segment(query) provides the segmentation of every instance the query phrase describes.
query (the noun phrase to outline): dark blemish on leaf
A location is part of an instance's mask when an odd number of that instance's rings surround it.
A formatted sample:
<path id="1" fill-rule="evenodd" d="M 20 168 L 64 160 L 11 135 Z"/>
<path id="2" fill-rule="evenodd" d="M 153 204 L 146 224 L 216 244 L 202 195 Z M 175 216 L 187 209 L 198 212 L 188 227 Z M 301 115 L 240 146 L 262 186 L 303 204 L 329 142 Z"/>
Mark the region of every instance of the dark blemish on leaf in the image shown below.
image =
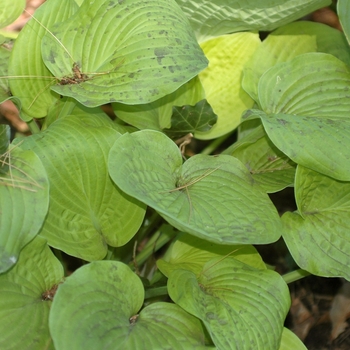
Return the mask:
<path id="1" fill-rule="evenodd" d="M 285 125 L 289 124 L 288 123 L 286 120 L 282 119 L 277 119 L 277 120 L 280 124 L 284 126 Z"/>
<path id="2" fill-rule="evenodd" d="M 118 0 L 119 5 L 123 4 L 124 2 L 124 0 Z"/>
<path id="3" fill-rule="evenodd" d="M 175 40 L 178 45 L 181 45 L 182 43 L 181 39 L 177 38 Z"/>
<path id="4" fill-rule="evenodd" d="M 129 319 L 130 325 L 134 325 L 136 323 L 139 316 L 139 314 L 137 314 L 135 315 L 130 317 Z"/>
<path id="5" fill-rule="evenodd" d="M 149 90 L 149 93 L 152 95 L 158 95 L 159 94 L 159 90 L 155 88 L 156 89 Z"/>
<path id="6" fill-rule="evenodd" d="M 130 78 L 134 78 L 135 74 L 133 73 L 131 73 L 127 76 Z"/>
<path id="7" fill-rule="evenodd" d="M 152 36 L 152 34 L 151 33 L 147 33 L 147 35 L 150 39 Z"/>
<path id="8" fill-rule="evenodd" d="M 166 48 L 155 48 L 154 51 L 155 56 L 157 57 L 157 61 L 160 66 L 162 63 L 162 59 L 164 59 L 168 54 L 169 56 L 169 50 Z"/>

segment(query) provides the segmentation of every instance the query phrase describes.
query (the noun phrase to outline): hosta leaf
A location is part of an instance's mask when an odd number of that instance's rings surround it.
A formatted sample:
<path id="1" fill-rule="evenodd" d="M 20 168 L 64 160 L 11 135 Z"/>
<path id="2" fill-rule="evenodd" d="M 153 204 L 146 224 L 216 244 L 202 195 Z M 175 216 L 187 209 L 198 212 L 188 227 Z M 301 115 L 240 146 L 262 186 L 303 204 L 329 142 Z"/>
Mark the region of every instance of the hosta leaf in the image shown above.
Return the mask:
<path id="1" fill-rule="evenodd" d="M 347 0 L 339 0 L 337 4 L 337 8 L 339 19 L 341 23 L 344 32 L 349 44 L 350 44 L 350 25 L 349 21 L 350 9 L 350 2 Z"/>
<path id="2" fill-rule="evenodd" d="M 244 119 L 260 117 L 269 138 L 279 149 L 295 162 L 302 165 L 340 180 L 350 180 L 350 140 L 348 136 L 350 129 L 350 121 L 348 117 L 350 102 L 348 91 L 350 80 L 350 70 L 344 63 L 331 55 L 320 53 L 310 53 L 299 56 L 288 62 L 276 65 L 266 72 L 259 81 L 259 101 L 264 112 L 253 110 L 245 114 Z"/>
<path id="3" fill-rule="evenodd" d="M 145 211 L 144 205 L 124 194 L 114 185 L 108 174 L 106 161 L 109 150 L 115 140 L 120 134 L 113 129 L 113 122 L 109 121 L 109 128 L 105 119 L 101 119 L 87 114 L 85 117 L 72 115 L 59 119 L 45 131 L 27 138 L 23 141 L 23 146 L 34 150 L 42 161 L 47 172 L 50 183 L 50 206 L 48 214 L 40 234 L 45 237 L 50 245 L 87 261 L 103 258 L 107 252 L 107 244 L 114 247 L 123 245 L 129 241 L 137 231 L 143 219 Z"/>
<path id="4" fill-rule="evenodd" d="M 10 96 L 7 76 L 8 76 L 8 65 L 11 52 L 8 48 L 1 45 L 0 48 L 0 104 Z"/>
<path id="5" fill-rule="evenodd" d="M 109 170 L 112 179 L 123 191 L 157 210 L 168 222 L 178 229 L 209 241 L 224 244 L 241 244 L 274 242 L 280 235 L 280 221 L 275 208 L 267 196 L 255 182 L 243 164 L 233 157 L 224 155 L 216 157 L 197 155 L 191 158 L 182 165 L 182 157 L 178 148 L 170 139 L 160 132 L 144 130 L 131 134 L 125 134 L 116 141 L 109 155 Z"/>
<path id="6" fill-rule="evenodd" d="M 235 259 L 228 259 L 216 258 L 207 263 L 199 275 L 187 270 L 179 269 L 172 272 L 169 277 L 168 284 L 169 294 L 173 301 L 188 312 L 201 319 L 208 331 L 215 345 L 221 349 L 245 349 L 249 343 L 249 348 L 256 349 L 277 349 L 280 343 L 283 327 L 283 323 L 290 305 L 290 300 L 288 288 L 281 276 L 270 270 L 262 270 L 251 267 Z"/>
<path id="7" fill-rule="evenodd" d="M 0 155 L 3 155 L 6 151 L 8 149 L 11 131 L 10 132 L 10 127 L 7 125 L 0 125 Z M 0 174 L 2 171 L 0 167 L 0 169 Z"/>
<path id="8" fill-rule="evenodd" d="M 46 173 L 42 163 L 36 154 L 31 150 L 25 151 L 18 146 L 10 149 L 0 157 L 0 273 L 8 270 L 17 262 L 20 251 L 26 244 L 32 240 L 41 228 L 47 212 L 49 204 L 49 185 Z"/>
<path id="9" fill-rule="evenodd" d="M 0 10 L 0 29 L 15 21 L 20 15 L 22 13 L 26 3 L 25 0 L 2 0 Z"/>
<path id="10" fill-rule="evenodd" d="M 248 2 L 243 0 L 214 0 L 209 2 L 204 0 L 176 0 L 189 19 L 200 41 L 204 41 L 206 38 L 240 31 L 253 30 L 270 31 L 282 25 L 289 23 L 331 3 L 329 0 L 264 0 L 263 2 L 259 0 L 253 0 Z"/>
<path id="11" fill-rule="evenodd" d="M 273 32 L 261 43 L 244 67 L 242 85 L 244 89 L 254 100 L 258 102 L 258 82 L 263 73 L 278 63 L 288 61 L 301 54 L 309 52 L 314 52 L 317 50 L 316 39 L 314 36 L 308 35 L 291 35 L 291 33 L 284 35 L 277 35 Z"/>
<path id="12" fill-rule="evenodd" d="M 3 349 L 26 349 L 30 350 L 45 349 L 54 349 L 51 338 L 48 325 L 48 320 L 51 302 L 58 284 L 63 280 L 63 267 L 53 254 L 47 244 L 45 239 L 38 236 L 21 251 L 18 263 L 9 272 L 0 275 L 0 348 Z"/>
<path id="13" fill-rule="evenodd" d="M 60 286 L 55 297 L 50 316 L 50 329 L 56 349 L 113 349 L 118 348 L 127 350 L 140 349 L 204 349 L 204 334 L 200 322 L 176 305 L 165 303 L 155 303 L 148 306 L 139 312 L 144 300 L 144 290 L 140 279 L 125 265 L 119 262 L 109 261 L 99 261 L 82 267 L 66 280 L 64 284 Z"/>
<path id="14" fill-rule="evenodd" d="M 227 35 L 210 40 L 200 45 L 210 62 L 208 68 L 203 71 L 199 76 L 205 91 L 207 100 L 218 117 L 217 123 L 207 133 L 197 132 L 195 136 L 200 139 L 211 139 L 216 138 L 233 130 L 239 125 L 242 112 L 247 109 L 253 107 L 253 101 L 247 93 L 243 89 L 241 85 L 243 67 L 260 43 L 258 34 L 254 33 L 238 33 Z"/>
<path id="15" fill-rule="evenodd" d="M 206 100 L 202 100 L 194 106 L 173 107 L 173 114 L 171 120 L 171 128 L 165 130 L 168 136 L 173 137 L 171 138 L 181 137 L 189 133 L 204 132 L 209 131 L 216 122 L 217 118 L 211 107 Z"/>
<path id="16" fill-rule="evenodd" d="M 26 122 L 34 118 L 40 118 L 45 117 L 50 107 L 59 99 L 59 95 L 50 90 L 51 85 L 57 83 L 57 80 L 46 67 L 42 59 L 41 40 L 54 23 L 60 22 L 71 16 L 78 8 L 76 4 L 73 0 L 68 0 L 63 2 L 50 0 L 41 6 L 35 13 L 35 18 L 32 18 L 21 31 L 15 43 L 9 64 L 9 81 L 12 94 L 20 99 L 21 103 L 21 116 Z M 22 57 L 25 52 L 25 59 Z"/>
<path id="17" fill-rule="evenodd" d="M 162 259 L 157 260 L 157 266 L 164 275 L 168 276 L 174 269 L 185 269 L 193 272 L 197 274 L 200 273 L 205 263 L 214 258 L 219 257 L 223 259 L 234 258 L 256 268 L 265 269 L 266 266 L 254 247 L 250 245 L 239 245 L 233 246 L 225 245 L 225 246 L 212 243 L 187 234 L 182 234 L 175 242 Z"/>
<path id="18" fill-rule="evenodd" d="M 53 90 L 61 95 L 73 97 L 84 105 L 91 107 L 111 102 L 121 102 L 127 104 L 141 104 L 154 101 L 174 91 L 199 73 L 207 65 L 207 61 L 200 48 L 185 16 L 175 1 L 141 0 L 120 1 L 116 0 L 107 1 L 103 0 L 90 1 L 86 0 L 75 14 L 67 20 L 59 23 L 43 39 L 43 57 L 47 66 L 55 76 L 63 78 L 60 84 L 53 86 Z"/>
<path id="19" fill-rule="evenodd" d="M 139 129 L 151 129 L 160 131 L 164 128 L 169 128 L 171 125 L 171 118 L 173 110 L 173 106 L 193 105 L 205 98 L 205 93 L 198 77 L 195 77 L 175 91 L 153 102 L 147 104 L 127 105 L 120 103 L 113 103 L 112 105 L 115 112 L 118 117 L 125 122 L 138 128 Z"/>
<path id="20" fill-rule="evenodd" d="M 308 350 L 305 346 L 295 333 L 284 327 L 282 335 L 281 344 L 279 350 Z"/>
<path id="21" fill-rule="evenodd" d="M 283 237 L 293 257 L 298 265 L 302 268 L 316 275 L 328 277 L 342 276 L 350 281 L 349 265 L 350 263 L 350 243 L 348 231 L 350 223 L 350 182 L 344 182 L 336 180 L 303 167 L 298 166 L 296 176 L 295 188 L 298 211 L 294 213 L 285 213 L 282 218 L 286 228 Z"/>
<path id="22" fill-rule="evenodd" d="M 229 154 L 239 159 L 247 167 L 255 181 L 260 184 L 267 193 L 271 193 L 279 191 L 288 186 L 292 186 L 294 182 L 295 170 L 295 164 L 272 143 L 269 139 L 261 126 L 260 126 L 234 144 L 222 153 Z"/>

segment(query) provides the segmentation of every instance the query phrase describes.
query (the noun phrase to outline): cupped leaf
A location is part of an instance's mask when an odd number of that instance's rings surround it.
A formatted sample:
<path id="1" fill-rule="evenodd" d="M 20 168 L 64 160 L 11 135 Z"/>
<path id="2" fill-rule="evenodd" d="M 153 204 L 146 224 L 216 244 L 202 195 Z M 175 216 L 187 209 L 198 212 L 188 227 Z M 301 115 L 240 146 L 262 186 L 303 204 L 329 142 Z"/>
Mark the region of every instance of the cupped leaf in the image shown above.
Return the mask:
<path id="1" fill-rule="evenodd" d="M 347 0 L 338 0 L 337 7 L 338 15 L 344 32 L 348 42 L 350 45 L 350 25 L 349 21 L 350 9 L 350 2 Z"/>
<path id="2" fill-rule="evenodd" d="M 13 49 L 11 55 L 8 72 L 10 89 L 12 94 L 20 99 L 21 109 L 21 116 L 26 122 L 34 118 L 41 118 L 46 116 L 49 108 L 59 99 L 59 95 L 50 90 L 50 86 L 57 83 L 57 79 L 46 67 L 42 58 L 41 44 L 43 36 L 48 32 L 53 24 L 64 20 L 71 16 L 78 8 L 74 0 L 68 0 L 64 2 L 56 1 L 51 0 L 42 5 L 35 13 L 35 18 L 32 18 L 21 31 L 16 41 Z"/>
<path id="3" fill-rule="evenodd" d="M 48 321 L 51 303 L 58 284 L 62 282 L 63 278 L 63 267 L 53 254 L 44 239 L 38 235 L 34 240 L 27 245 L 21 252 L 18 262 L 15 267 L 8 272 L 0 275 L 0 329 L 1 333 L 0 342 L 0 349 L 26 349 L 30 350 L 45 349 L 54 349 L 49 330 Z"/>
<path id="4" fill-rule="evenodd" d="M 268 193 L 274 193 L 294 184 L 295 171 L 296 167 L 294 163 L 271 142 L 261 126 L 260 126 L 242 138 L 222 153 L 229 154 L 239 159 L 247 167 L 255 181 L 260 184 L 263 189 Z"/>
<path id="5" fill-rule="evenodd" d="M 288 61 L 297 56 L 309 52 L 314 52 L 317 50 L 316 39 L 313 35 L 298 34 L 292 35 L 288 33 L 285 35 L 276 35 L 273 32 L 261 43 L 244 67 L 243 74 L 242 86 L 247 93 L 258 103 L 258 83 L 260 78 L 267 70 L 275 65 L 275 64 Z"/>
<path id="6" fill-rule="evenodd" d="M 208 2 L 204 0 L 176 0 L 189 19 L 192 26 L 196 33 L 197 37 L 201 42 L 208 38 L 234 32 L 250 30 L 270 31 L 278 27 L 293 21 L 330 4 L 331 0 L 292 0 L 288 1 L 282 0 L 264 0 L 266 1 L 254 0 L 249 2 L 242 0 L 232 0 L 228 3 L 227 0 L 215 0 Z"/>
<path id="7" fill-rule="evenodd" d="M 88 261 L 103 258 L 107 252 L 107 244 L 114 247 L 123 245 L 129 241 L 138 230 L 144 217 L 145 209 L 144 205 L 120 191 L 111 180 L 108 174 L 106 161 L 109 151 L 115 140 L 120 134 L 113 129 L 113 122 L 109 120 L 109 127 L 106 120 L 88 114 L 83 117 L 79 115 L 73 115 L 62 118 L 53 123 L 46 131 L 27 138 L 23 141 L 23 147 L 31 149 L 37 154 L 42 161 L 47 172 L 50 183 L 50 206 L 47 217 L 40 232 L 48 241 L 49 245 Z"/>
<path id="8" fill-rule="evenodd" d="M 109 155 L 109 171 L 112 179 L 123 191 L 157 210 L 169 223 L 180 230 L 210 241 L 223 244 L 242 244 L 272 242 L 279 238 L 281 226 L 277 212 L 268 197 L 255 182 L 248 171 L 241 162 L 233 157 L 224 155 L 215 157 L 201 155 L 197 155 L 191 158 L 182 165 L 182 156 L 176 145 L 165 135 L 156 131 L 143 130 L 132 134 L 125 134 L 116 141 Z"/>
<path id="9" fill-rule="evenodd" d="M 254 110 L 247 112 L 243 119 L 261 118 L 267 134 L 273 143 L 284 153 L 296 163 L 341 180 L 350 180 L 350 140 L 348 136 L 350 129 L 350 121 L 348 117 L 350 102 L 348 90 L 350 82 L 350 71 L 347 65 L 331 55 L 320 53 L 310 53 L 299 56 L 288 62 L 276 65 L 266 72 L 259 81 L 259 101 L 264 112 Z"/>
<path id="10" fill-rule="evenodd" d="M 175 138 L 179 138 L 189 133 L 204 132 L 208 132 L 217 121 L 217 117 L 209 104 L 206 100 L 202 100 L 193 106 L 173 107 L 173 114 L 171 120 L 171 128 L 164 130 L 169 137 Z"/>
<path id="11" fill-rule="evenodd" d="M 296 176 L 295 188 L 298 211 L 294 213 L 285 213 L 282 218 L 284 224 L 286 228 L 283 234 L 283 237 L 293 258 L 300 267 L 316 275 L 328 277 L 332 277 L 341 276 L 350 280 L 349 266 L 350 262 L 350 243 L 348 231 L 350 223 L 350 182 L 344 182 L 336 180 L 298 165 Z"/>
<path id="12" fill-rule="evenodd" d="M 238 33 L 227 35 L 210 40 L 200 45 L 210 62 L 208 68 L 203 71 L 199 76 L 205 91 L 207 100 L 218 117 L 218 121 L 209 132 L 204 133 L 199 131 L 195 134 L 196 138 L 203 139 L 211 139 L 216 138 L 233 130 L 239 125 L 242 112 L 247 109 L 253 107 L 253 101 L 247 93 L 243 89 L 241 85 L 243 68 L 260 43 L 260 41 L 257 33 Z"/>
<path id="13" fill-rule="evenodd" d="M 201 83 L 198 77 L 195 77 L 172 93 L 165 96 L 153 102 L 147 104 L 127 105 L 120 103 L 113 103 L 112 106 L 117 116 L 123 121 L 140 129 L 151 129 L 160 131 L 165 128 L 170 128 L 171 124 L 171 119 L 173 111 L 173 106 L 195 105 L 195 104 L 206 97 Z"/>
<path id="14" fill-rule="evenodd" d="M 254 247 L 250 245 L 225 245 L 225 246 L 212 243 L 187 234 L 182 233 L 168 251 L 162 259 L 157 260 L 157 265 L 161 272 L 168 277 L 173 270 L 178 269 L 185 269 L 193 272 L 199 274 L 206 263 L 213 258 L 220 257 L 224 259 L 232 257 L 249 265 L 260 269 L 264 269 L 267 267 Z"/>
<path id="15" fill-rule="evenodd" d="M 15 21 L 20 15 L 22 13 L 26 3 L 25 0 L 2 0 L 0 10 L 0 29 Z"/>
<path id="16" fill-rule="evenodd" d="M 36 236 L 42 225 L 48 209 L 49 203 L 49 184 L 45 169 L 38 156 L 31 150 L 24 151 L 18 146 L 10 149 L 0 156 L 0 265 L 0 273 L 8 270 L 16 263 L 21 249 Z"/>
<path id="17" fill-rule="evenodd" d="M 283 327 L 283 323 L 290 305 L 290 300 L 288 288 L 281 276 L 270 270 L 264 270 L 256 269 L 232 258 L 225 259 L 215 258 L 206 264 L 200 274 L 196 276 L 193 272 L 182 269 L 175 270 L 169 275 L 168 286 L 169 294 L 173 301 L 190 313 L 202 320 L 217 348 L 224 349 L 245 349 L 249 343 L 249 348 L 256 349 L 277 349 L 280 343 Z"/>
<path id="18" fill-rule="evenodd" d="M 94 262 L 79 269 L 60 286 L 55 297 L 50 315 L 50 329 L 56 349 L 113 349 L 117 348 L 129 350 L 136 349 L 204 349 L 204 333 L 199 320 L 188 314 L 176 305 L 165 303 L 158 303 L 152 304 L 139 312 L 144 300 L 144 290 L 140 279 L 131 271 L 129 267 L 119 262 L 109 261 Z"/>
<path id="19" fill-rule="evenodd" d="M 141 104 L 154 101 L 174 91 L 199 73 L 208 63 L 196 40 L 187 19 L 175 1 L 139 0 L 122 1 L 118 0 L 97 0 L 95 1 L 84 1 L 78 11 L 66 21 L 57 24 L 43 39 L 43 56 L 45 63 L 54 76 L 62 77 L 60 85 L 51 86 L 53 90 L 61 95 L 73 97 L 84 105 L 91 107 L 111 102 L 121 102 L 127 104 Z"/>

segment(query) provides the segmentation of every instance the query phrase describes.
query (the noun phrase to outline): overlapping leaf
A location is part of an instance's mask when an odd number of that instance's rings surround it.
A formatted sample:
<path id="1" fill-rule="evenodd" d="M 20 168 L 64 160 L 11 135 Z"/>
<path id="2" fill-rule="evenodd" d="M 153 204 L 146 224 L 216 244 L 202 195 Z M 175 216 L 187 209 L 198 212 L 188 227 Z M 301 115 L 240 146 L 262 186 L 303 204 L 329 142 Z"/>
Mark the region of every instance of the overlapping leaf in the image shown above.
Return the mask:
<path id="1" fill-rule="evenodd" d="M 248 2 L 243 0 L 232 0 L 228 3 L 227 0 L 215 0 L 211 1 L 201 0 L 176 0 L 189 19 L 192 26 L 196 33 L 197 37 L 201 42 L 208 38 L 239 31 L 251 31 L 256 30 L 265 31 L 269 31 L 300 18 L 318 9 L 328 5 L 332 2 L 328 0 L 292 0 L 288 1 L 282 0 L 253 0 Z"/>
<path id="2" fill-rule="evenodd" d="M 168 285 L 169 294 L 173 301 L 190 313 L 202 320 L 217 348 L 224 349 L 245 349 L 249 343 L 250 348 L 265 350 L 266 349 L 277 349 L 280 343 L 283 327 L 283 322 L 289 309 L 290 303 L 288 287 L 278 274 L 270 270 L 258 270 L 232 258 L 216 258 L 206 264 L 199 275 L 187 270 L 181 269 L 174 270 L 169 276 Z"/>
<path id="3" fill-rule="evenodd" d="M 50 316 L 50 330 L 57 350 L 70 348 L 77 349 L 110 349 L 121 348 L 126 350 L 141 349 L 164 349 L 169 348 L 178 350 L 195 349 L 204 349 L 204 333 L 199 320 L 188 314 L 176 305 L 165 303 L 155 303 L 148 306 L 139 312 L 144 300 L 144 290 L 140 279 L 125 265 L 119 262 L 101 261 L 89 264 L 79 269 L 60 286 L 55 297 Z"/>
<path id="4" fill-rule="evenodd" d="M 49 185 L 46 173 L 42 163 L 36 154 L 32 150 L 24 151 L 17 145 L 0 156 L 0 265 L 0 273 L 8 270 L 17 262 L 20 251 L 23 247 L 35 237 L 42 225 L 48 209 L 49 203 Z"/>
<path id="5" fill-rule="evenodd" d="M 15 267 L 8 272 L 0 275 L 0 320 L 1 318 L 0 329 L 1 334 L 0 341 L 0 349 L 26 349 L 30 350 L 45 349 L 54 349 L 48 326 L 48 320 L 51 303 L 56 288 L 63 278 L 63 269 L 61 264 L 52 253 L 45 240 L 38 235 L 34 240 L 27 245 L 21 252 L 19 260 Z"/>
<path id="6" fill-rule="evenodd" d="M 349 21 L 350 9 L 350 2 L 347 0 L 339 0 L 337 4 L 337 8 L 340 21 L 345 34 L 349 44 L 350 44 L 350 25 Z"/>
<path id="7" fill-rule="evenodd" d="M 141 104 L 154 101 L 174 91 L 199 73 L 207 65 L 207 61 L 200 48 L 185 16 L 175 1 L 166 1 L 148 0 L 111 1 L 98 0 L 94 1 L 84 1 L 78 11 L 66 21 L 57 24 L 43 39 L 43 59 L 50 70 L 55 76 L 63 78 L 61 85 L 56 85 L 51 88 L 61 95 L 73 97 L 84 105 L 91 107 L 110 102 L 121 102 L 127 104 Z"/>
<path id="8" fill-rule="evenodd" d="M 350 280 L 349 268 L 350 260 L 350 243 L 348 231 L 350 224 L 350 182 L 344 182 L 336 180 L 298 165 L 295 187 L 298 211 L 294 213 L 285 213 L 282 218 L 286 228 L 283 237 L 294 259 L 300 267 L 316 275 L 330 277 L 341 276 Z"/>
<path id="9" fill-rule="evenodd" d="M 49 244 L 70 254 L 88 260 L 102 259 L 107 252 L 107 244 L 115 247 L 123 245 L 129 241 L 137 231 L 143 219 L 145 207 L 139 202 L 121 192 L 109 178 L 106 161 L 109 150 L 115 140 L 120 134 L 113 129 L 113 122 L 90 115 L 84 117 L 72 115 L 58 120 L 54 123 L 44 132 L 26 138 L 23 143 L 23 147 L 29 148 L 35 151 L 42 161 L 47 172 L 50 183 L 50 207 L 47 217 L 40 233 L 48 240 Z"/>
<path id="10" fill-rule="evenodd" d="M 279 238 L 281 231 L 280 220 L 275 208 L 267 196 L 255 182 L 248 171 L 242 163 L 233 157 L 224 155 L 216 157 L 197 155 L 191 158 L 182 165 L 182 156 L 176 145 L 161 132 L 144 130 L 131 134 L 125 134 L 116 141 L 109 155 L 109 172 L 114 182 L 125 192 L 157 210 L 169 223 L 180 230 L 210 241 L 223 244 L 240 244 L 272 242 Z"/>
<path id="11" fill-rule="evenodd" d="M 296 163 L 341 180 L 350 180 L 350 140 L 348 136 L 350 131 L 350 121 L 349 116 L 350 102 L 348 89 L 350 82 L 350 71 L 347 65 L 331 55 L 320 53 L 310 53 L 299 56 L 288 62 L 275 65 L 260 78 L 258 91 L 260 104 L 263 111 L 253 110 L 245 114 L 244 119 L 260 118 L 271 141 L 284 153 Z"/>
<path id="12" fill-rule="evenodd" d="M 18 18 L 22 12 L 25 7 L 25 0 L 2 0 L 0 10 L 0 29 L 10 24 Z"/>

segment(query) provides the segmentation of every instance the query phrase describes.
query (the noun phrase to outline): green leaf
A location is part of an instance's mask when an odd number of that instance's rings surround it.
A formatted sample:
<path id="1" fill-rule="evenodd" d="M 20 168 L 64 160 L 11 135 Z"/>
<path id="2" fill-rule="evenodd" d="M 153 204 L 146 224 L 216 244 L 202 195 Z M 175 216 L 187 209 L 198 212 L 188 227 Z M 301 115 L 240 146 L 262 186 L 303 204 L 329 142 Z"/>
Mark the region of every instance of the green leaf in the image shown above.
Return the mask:
<path id="1" fill-rule="evenodd" d="M 283 327 L 283 323 L 290 305 L 290 300 L 288 288 L 281 276 L 273 271 L 256 269 L 245 264 L 235 259 L 229 259 L 216 258 L 205 264 L 200 274 L 196 276 L 193 272 L 182 269 L 175 270 L 169 275 L 168 286 L 169 294 L 173 301 L 190 313 L 202 320 L 217 348 L 224 349 L 245 349 L 249 343 L 249 348 L 256 349 L 277 349 L 280 343 Z"/>
<path id="2" fill-rule="evenodd" d="M 350 222 L 350 182 L 344 182 L 336 180 L 303 167 L 298 166 L 296 174 L 295 188 L 298 211 L 294 213 L 285 213 L 282 218 L 284 224 L 286 229 L 282 235 L 294 259 L 299 266 L 313 274 L 328 277 L 336 277 L 341 276 L 350 280 L 349 266 L 350 262 L 350 243 L 348 229 Z"/>
<path id="3" fill-rule="evenodd" d="M 29 121 L 33 118 L 41 118 L 46 116 L 49 108 L 59 99 L 60 96 L 50 90 L 50 86 L 57 82 L 57 78 L 52 75 L 45 65 L 42 58 L 41 43 L 43 37 L 48 31 L 54 23 L 60 22 L 71 16 L 77 9 L 76 3 L 72 0 L 68 0 L 63 2 L 50 0 L 41 6 L 35 13 L 35 17 L 30 20 L 21 31 L 16 41 L 12 51 L 9 66 L 9 83 L 12 94 L 20 99 L 21 103 L 21 116 L 25 121 Z M 22 54 L 25 53 L 25 60 Z"/>
<path id="4" fill-rule="evenodd" d="M 195 77 L 174 92 L 163 97 L 153 102 L 147 104 L 127 105 L 119 103 L 113 103 L 112 105 L 116 115 L 123 121 L 140 129 L 151 129 L 160 131 L 164 128 L 170 128 L 171 124 L 171 118 L 173 110 L 173 106 L 193 105 L 205 98 L 205 93 L 198 77 Z"/>
<path id="5" fill-rule="evenodd" d="M 26 151 L 17 146 L 10 149 L 0 157 L 0 163 L 0 269 L 0 273 L 8 270 L 17 262 L 20 251 L 23 247 L 35 237 L 41 227 L 46 215 L 49 204 L 49 185 L 46 173 L 42 163 L 36 154 L 32 151 Z"/>
<path id="6" fill-rule="evenodd" d="M 279 238 L 281 228 L 280 220 L 275 208 L 267 196 L 255 182 L 247 170 L 241 162 L 230 156 L 211 156 L 197 155 L 191 158 L 182 165 L 182 156 L 177 146 L 170 139 L 160 132 L 146 130 L 129 134 L 125 134 L 116 141 L 110 152 L 109 159 L 109 170 L 111 178 L 123 191 L 157 210 L 169 223 L 180 230 L 212 242 L 224 244 L 241 244 L 273 242 Z"/>
<path id="7" fill-rule="evenodd" d="M 13 269 L 6 273 L 0 275 L 0 330 L 1 334 L 0 341 L 0 349 L 26 349 L 30 350 L 47 349 L 54 349 L 48 326 L 48 321 L 51 303 L 53 297 L 58 284 L 62 282 L 63 276 L 63 267 L 53 254 L 44 239 L 38 236 L 21 251 L 18 262 Z"/>
<path id="8" fill-rule="evenodd" d="M 41 230 L 40 234 L 46 238 L 51 246 L 62 250 L 71 255 L 87 260 L 101 259 L 107 254 L 108 245 L 115 247 L 124 245 L 132 238 L 141 225 L 145 212 L 145 206 L 122 192 L 114 185 L 108 174 L 106 161 L 109 151 L 115 140 L 120 134 L 113 129 L 113 122 L 90 115 L 86 114 L 84 118 L 80 115 L 73 115 L 62 118 L 53 123 L 46 131 L 32 136 L 25 139 L 22 145 L 27 148 L 32 149 L 41 159 L 47 172 L 50 183 L 50 206 L 47 217 Z"/>
<path id="9" fill-rule="evenodd" d="M 213 139 L 223 135 L 233 130 L 239 125 L 242 112 L 247 109 L 253 107 L 253 101 L 247 93 L 243 89 L 241 85 L 243 67 L 260 44 L 260 40 L 257 33 L 237 33 L 216 38 L 203 43 L 201 46 L 209 61 L 209 66 L 199 76 L 204 88 L 207 100 L 213 109 L 214 113 L 218 116 L 217 122 L 209 132 L 197 132 L 195 137 L 201 139 Z"/>
<path id="10" fill-rule="evenodd" d="M 289 33 L 285 35 L 276 35 L 274 31 L 265 39 L 250 58 L 244 67 L 243 72 L 244 74 L 242 82 L 242 86 L 247 93 L 258 103 L 258 83 L 260 78 L 267 70 L 275 65 L 275 64 L 288 61 L 301 54 L 309 52 L 315 52 L 317 49 L 316 40 L 314 36 L 302 34 L 300 35 L 296 35 Z"/>
<path id="11" fill-rule="evenodd" d="M 140 279 L 125 265 L 120 262 L 110 261 L 99 261 L 81 267 L 60 286 L 55 297 L 50 315 L 50 329 L 56 349 L 111 349 L 120 348 L 127 350 L 140 349 L 204 349 L 204 334 L 200 322 L 176 305 L 165 303 L 155 303 L 148 306 L 139 312 L 144 300 L 144 290 Z"/>
<path id="12" fill-rule="evenodd" d="M 220 257 L 224 259 L 229 257 L 234 258 L 256 268 L 265 269 L 266 266 L 254 247 L 250 245 L 225 245 L 225 246 L 212 243 L 187 234 L 182 233 L 171 247 L 162 259 L 157 260 L 157 266 L 164 275 L 168 277 L 173 270 L 178 269 L 184 269 L 199 274 L 206 263 L 213 258 Z"/>
<path id="13" fill-rule="evenodd" d="M 350 2 L 347 0 L 338 0 L 337 5 L 337 10 L 340 22 L 348 42 L 350 45 L 350 25 L 349 21 L 350 9 Z"/>
<path id="14" fill-rule="evenodd" d="M 25 0 L 2 0 L 0 10 L 0 29 L 5 27 L 15 21 L 21 14 L 22 13 L 26 3 Z"/>
<path id="15" fill-rule="evenodd" d="M 43 58 L 47 66 L 54 76 L 69 79 L 62 79 L 60 84 L 52 86 L 53 90 L 61 95 L 73 97 L 84 105 L 92 107 L 111 102 L 121 102 L 127 104 L 141 104 L 154 101 L 174 91 L 195 76 L 206 67 L 207 62 L 182 11 L 174 1 L 165 1 L 160 4 L 158 0 L 131 0 L 127 1 L 113 0 L 109 1 L 97 0 L 93 2 L 86 0 L 75 14 L 66 21 L 58 23 L 43 39 Z"/>
<path id="16" fill-rule="evenodd" d="M 9 84 L 7 76 L 8 76 L 8 66 L 11 52 L 5 45 L 1 45 L 0 48 L 0 103 L 1 103 L 7 99 L 8 99 L 10 95 L 9 90 Z"/>
<path id="17" fill-rule="evenodd" d="M 259 101 L 264 112 L 254 110 L 247 112 L 243 119 L 260 118 L 271 141 L 284 153 L 295 162 L 309 168 L 340 180 L 350 180 L 350 140 L 348 136 L 350 129 L 350 121 L 348 117 L 350 102 L 347 89 L 350 83 L 350 72 L 348 66 L 333 56 L 321 53 L 308 53 L 297 57 L 288 62 L 275 65 L 262 76 L 259 82 Z"/>
<path id="18" fill-rule="evenodd" d="M 229 148 L 222 153 L 229 154 L 239 159 L 247 167 L 255 181 L 260 184 L 263 189 L 268 193 L 274 193 L 294 184 L 295 168 L 295 164 L 284 154 L 278 149 L 274 145 L 267 136 L 262 127 L 260 126 L 243 137 Z"/>
<path id="19" fill-rule="evenodd" d="M 7 125 L 1 125 L 0 123 L 0 155 L 3 155 L 6 151 L 8 149 L 11 131 L 9 126 Z M 2 170 L 0 167 L 0 172 L 1 174 Z M 0 156 L 0 160 L 2 157 L 3 156 Z"/>
<path id="20" fill-rule="evenodd" d="M 264 0 L 263 2 L 259 0 L 253 0 L 248 2 L 243 0 L 231 0 L 228 4 L 227 0 L 215 0 L 208 2 L 204 0 L 176 0 L 189 19 L 198 39 L 202 42 L 208 38 L 234 32 L 252 30 L 265 31 L 269 31 L 300 18 L 318 9 L 329 5 L 331 0 Z"/>
<path id="21" fill-rule="evenodd" d="M 305 346 L 295 333 L 286 328 L 283 329 L 283 330 L 281 342 L 279 349 L 280 350 L 308 350 Z"/>
<path id="22" fill-rule="evenodd" d="M 209 131 L 216 122 L 217 118 L 211 107 L 206 100 L 202 100 L 194 106 L 173 107 L 173 114 L 171 120 L 171 128 L 164 130 L 169 137 L 175 138 L 179 138 L 189 133 L 195 133 L 196 131 L 205 132 Z"/>

